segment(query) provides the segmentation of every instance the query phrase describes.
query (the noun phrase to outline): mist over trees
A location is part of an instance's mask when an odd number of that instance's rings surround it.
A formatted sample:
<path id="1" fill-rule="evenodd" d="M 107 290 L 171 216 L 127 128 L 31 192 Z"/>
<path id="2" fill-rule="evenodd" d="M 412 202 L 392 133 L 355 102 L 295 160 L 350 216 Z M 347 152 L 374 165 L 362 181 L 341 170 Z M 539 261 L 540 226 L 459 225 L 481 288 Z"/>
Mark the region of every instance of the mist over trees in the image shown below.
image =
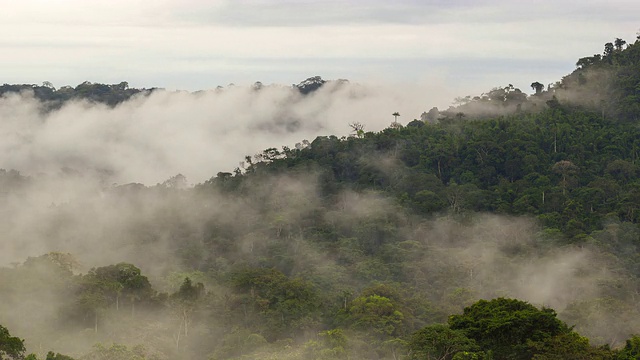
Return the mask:
<path id="1" fill-rule="evenodd" d="M 394 108 L 380 114 L 381 121 L 393 124 L 382 131 L 369 131 L 366 118 L 343 123 L 348 136 L 322 136 L 239 158 L 238 165 L 193 186 L 182 173 L 155 184 L 113 184 L 108 172 L 73 168 L 60 169 L 57 173 L 24 173 L 15 169 L 0 170 L 0 262 L 0 358 L 17 359 L 519 359 L 637 359 L 640 353 L 640 301 L 640 189 L 638 159 L 640 152 L 640 43 L 618 39 L 605 45 L 603 53 L 577 60 L 576 70 L 554 84 L 531 83 L 532 96 L 509 84 L 477 96 L 459 97 L 451 108 L 441 111 L 426 104 L 422 117 L 402 125 Z M 126 83 L 113 85 L 87 83 L 55 90 L 52 84 L 0 86 L 4 101 L 19 93 L 45 105 L 38 110 L 54 114 L 72 101 L 89 101 L 97 109 L 124 109 L 141 97 L 158 96 L 158 90 L 130 89 Z M 346 81 L 327 82 L 315 76 L 286 90 L 285 99 L 326 102 L 322 91 L 351 89 Z M 250 93 L 269 91 L 268 86 L 254 84 Z"/>

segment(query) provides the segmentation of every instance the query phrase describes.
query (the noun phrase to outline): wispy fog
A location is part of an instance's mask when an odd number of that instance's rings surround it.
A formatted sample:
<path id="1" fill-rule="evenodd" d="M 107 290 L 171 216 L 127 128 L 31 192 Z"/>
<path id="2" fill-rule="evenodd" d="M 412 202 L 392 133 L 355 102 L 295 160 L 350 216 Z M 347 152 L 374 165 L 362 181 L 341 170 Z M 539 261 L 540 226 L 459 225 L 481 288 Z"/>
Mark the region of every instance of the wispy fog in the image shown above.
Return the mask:
<path id="1" fill-rule="evenodd" d="M 405 123 L 419 117 L 432 103 L 452 99 L 435 84 L 424 86 L 372 86 L 331 82 L 306 97 L 287 86 L 266 86 L 259 90 L 249 86 L 233 86 L 222 89 L 194 93 L 161 91 L 132 99 L 114 108 L 82 102 L 67 103 L 61 109 L 46 113 L 39 102 L 27 94 L 6 96 L 0 99 L 0 168 L 15 169 L 25 174 L 56 174 L 62 170 L 99 173 L 107 181 L 121 183 L 135 182 L 155 184 L 179 173 L 185 175 L 190 183 L 202 182 L 220 171 L 232 171 L 246 155 L 252 155 L 271 147 L 292 146 L 305 139 L 311 141 L 318 135 L 348 136 L 350 129 L 348 124 L 357 121 L 365 125 L 365 131 L 379 131 L 393 122 L 392 112 L 399 111 L 402 115 L 399 120 Z"/>
<path id="2" fill-rule="evenodd" d="M 29 256 L 37 256 L 52 251 L 70 253 L 79 262 L 75 271 L 84 272 L 91 267 L 108 265 L 123 261 L 137 264 L 159 290 L 176 290 L 166 287 L 175 274 L 190 274 L 194 271 L 206 271 L 210 281 L 204 280 L 216 299 L 231 291 L 214 282 L 215 276 L 238 264 L 258 261 L 275 246 L 283 246 L 281 252 L 295 254 L 287 265 L 292 275 L 310 279 L 330 294 L 360 289 L 393 270 L 393 261 L 387 264 L 373 262 L 356 248 L 359 234 L 376 229 L 364 245 L 390 249 L 408 265 L 401 270 L 414 292 L 448 314 L 457 312 L 479 298 L 514 297 L 556 309 L 562 314 L 570 306 L 567 316 L 573 324 L 584 317 L 572 318 L 577 303 L 595 301 L 604 295 L 602 284 L 612 279 L 611 265 L 605 257 L 592 249 L 568 246 L 559 249 L 532 218 L 482 215 L 459 219 L 445 215 L 426 219 L 405 212 L 390 199 L 375 193 L 341 192 L 333 202 L 320 199 L 316 174 L 310 172 L 293 176 L 261 177 L 258 182 L 248 182 L 245 194 L 231 195 L 215 191 L 183 190 L 164 187 L 120 186 L 104 191 L 81 185 L 88 179 L 76 174 L 32 180 L 4 195 L 0 226 L 1 240 L 0 265 L 20 264 Z M 175 319 L 169 315 L 157 314 L 131 324 L 131 328 L 124 329 L 116 313 L 102 320 L 104 331 L 96 338 L 91 330 L 66 334 L 54 332 L 54 318 L 69 299 L 49 297 L 45 306 L 24 294 L 14 294 L 5 306 L 16 311 L 4 311 L 2 321 L 28 340 L 30 351 L 41 341 L 47 346 L 73 354 L 86 352 L 93 341 L 152 345 L 159 341 L 165 347 Z M 596 309 L 592 311 L 606 324 L 606 332 L 601 322 L 580 324 L 579 331 L 594 334 L 607 333 L 597 341 L 614 343 L 639 330 L 635 324 L 616 324 L 614 314 Z M 318 245 L 331 242 L 331 237 L 306 238 L 302 226 L 320 226 L 324 223 L 334 228 L 343 236 L 339 240 L 343 250 L 340 254 L 330 254 Z M 44 189 L 51 193 L 64 191 L 77 197 L 65 203 L 47 205 L 43 199 Z M 191 337 L 204 343 L 213 341 L 211 333 L 202 331 Z M 220 318 L 213 314 L 206 324 L 210 329 L 218 329 Z M 40 285 L 40 293 L 54 292 L 56 285 Z M 130 332 L 144 332 L 148 338 L 128 338 Z M 228 247 L 223 257 L 218 251 L 225 242 Z M 433 321 L 445 321 L 435 315 Z M 396 229 L 383 224 L 396 224 Z"/>

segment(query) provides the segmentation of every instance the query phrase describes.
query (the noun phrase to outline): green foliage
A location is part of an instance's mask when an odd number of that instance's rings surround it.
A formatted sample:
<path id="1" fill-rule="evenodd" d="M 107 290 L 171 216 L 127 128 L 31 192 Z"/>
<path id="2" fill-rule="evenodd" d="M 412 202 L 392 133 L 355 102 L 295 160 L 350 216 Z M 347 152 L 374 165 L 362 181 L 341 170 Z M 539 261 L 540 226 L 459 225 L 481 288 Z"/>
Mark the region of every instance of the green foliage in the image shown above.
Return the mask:
<path id="1" fill-rule="evenodd" d="M 367 296 L 362 296 L 354 299 L 349 310 L 349 320 L 354 328 L 371 330 L 376 334 L 381 337 L 398 335 L 402 333 L 402 324 L 404 317 L 403 313 L 398 310 L 396 305 L 388 298 L 377 295 L 371 295 Z"/>
<path id="2" fill-rule="evenodd" d="M 92 315 L 94 331 L 98 332 L 99 315 L 112 306 L 118 312 L 124 304 L 129 307 L 133 316 L 136 304 L 140 302 L 150 302 L 154 293 L 146 276 L 142 275 L 140 269 L 131 264 L 125 263 L 91 269 L 86 275 L 80 277 L 76 287 L 76 298 L 74 306 L 67 309 L 70 315 L 78 318 L 87 319 L 87 315 Z"/>
<path id="3" fill-rule="evenodd" d="M 251 353 L 267 345 L 267 340 L 262 335 L 254 333 L 246 329 L 237 328 L 224 336 L 222 343 L 210 357 L 212 360 L 232 358 Z"/>
<path id="4" fill-rule="evenodd" d="M 68 356 L 57 353 L 51 352 L 52 351 L 48 352 L 45 360 L 74 360 L 73 358 Z"/>
<path id="5" fill-rule="evenodd" d="M 598 219 L 610 213 L 618 213 L 621 220 L 638 222 L 639 212 L 635 205 L 638 192 L 634 181 L 637 170 L 635 163 L 640 153 L 640 133 L 637 127 L 627 123 L 607 121 L 598 113 L 585 108 L 543 109 L 539 112 L 490 118 L 484 121 L 453 120 L 421 127 L 409 127 L 368 134 L 361 139 L 351 138 L 319 137 L 307 148 L 290 150 L 285 157 L 260 163 L 261 175 L 256 174 L 253 167 L 248 168 L 245 181 L 270 172 L 281 172 L 315 165 L 325 176 L 320 187 L 327 198 L 345 189 L 381 191 L 396 198 L 403 205 L 424 214 L 445 213 L 462 214 L 474 211 L 487 211 L 512 214 L 532 214 L 544 217 L 546 226 L 566 232 L 568 241 L 598 229 L 603 225 Z M 375 154 L 379 158 L 391 158 L 386 164 L 363 161 L 363 154 Z"/>
<path id="6" fill-rule="evenodd" d="M 22 339 L 10 335 L 9 330 L 0 324 L 0 359 L 6 359 L 19 360 L 24 359 L 25 347 Z"/>
<path id="7" fill-rule="evenodd" d="M 290 279 L 280 272 L 274 269 L 254 268 L 241 270 L 232 275 L 231 282 L 236 292 L 237 301 L 231 310 L 243 315 L 245 325 L 264 335 L 268 339 L 272 340 L 282 336 L 295 337 L 298 332 L 305 330 L 314 325 L 317 321 L 319 307 L 318 296 L 314 287 L 311 283 L 300 278 Z"/>
<path id="8" fill-rule="evenodd" d="M 475 341 L 467 337 L 463 330 L 453 330 L 448 326 L 439 324 L 425 327 L 412 334 L 408 343 L 408 347 L 411 359 L 440 359 L 444 360 L 461 359 L 472 359 L 476 356 L 480 348 Z"/>
<path id="9" fill-rule="evenodd" d="M 464 309 L 463 314 L 449 316 L 449 325 L 433 325 L 427 326 L 412 334 L 408 344 L 410 359 L 451 359 L 455 360 L 468 359 L 576 359 L 614 359 L 624 355 L 627 348 L 634 349 L 635 337 L 627 342 L 627 347 L 616 354 L 607 347 L 595 347 L 590 345 L 588 339 L 573 331 L 555 317 L 555 312 L 550 309 L 539 309 L 523 301 L 512 299 L 499 298 L 490 301 L 482 300 Z"/>
<path id="10" fill-rule="evenodd" d="M 55 109 L 60 107 L 67 101 L 80 99 L 88 101 L 106 104 L 110 106 L 114 106 L 127 100 L 138 94 L 143 95 L 147 95 L 157 89 L 138 89 L 130 88 L 126 81 L 116 84 L 109 85 L 85 81 L 74 88 L 69 86 L 64 86 L 56 90 L 50 82 L 45 82 L 40 86 L 33 84 L 13 85 L 5 84 L 0 87 L 0 97 L 6 94 L 19 93 L 32 93 L 34 97 L 46 103 L 48 109 Z"/>
<path id="11" fill-rule="evenodd" d="M 160 355 L 149 351 L 143 346 L 139 345 L 139 346 L 128 347 L 120 344 L 114 344 L 106 346 L 99 343 L 94 345 L 92 351 L 81 358 L 84 360 L 161 360 L 162 358 Z"/>
<path id="12" fill-rule="evenodd" d="M 624 348 L 620 350 L 620 351 L 617 355 L 616 360 L 635 360 L 640 359 L 640 336 L 635 335 L 627 340 Z"/>
<path id="13" fill-rule="evenodd" d="M 492 356 L 491 353 L 487 354 L 483 352 L 472 352 L 462 351 L 457 353 L 453 356 L 452 360 L 492 360 Z"/>
<path id="14" fill-rule="evenodd" d="M 535 354 L 532 344 L 545 343 L 556 336 L 569 332 L 569 328 L 557 318 L 554 310 L 544 308 L 540 310 L 528 303 L 512 299 L 499 298 L 489 301 L 481 300 L 463 310 L 463 314 L 450 316 L 448 323 L 451 329 L 463 331 L 469 338 L 475 340 L 482 350 L 492 350 L 496 359 L 516 359 L 529 358 Z"/>
<path id="15" fill-rule="evenodd" d="M 534 348 L 536 353 L 532 359 L 567 360 L 596 359 L 612 359 L 614 354 L 606 347 L 597 348 L 590 345 L 588 339 L 579 335 L 576 332 L 570 331 L 555 336 L 544 342 L 531 342 L 530 345 Z"/>
<path id="16" fill-rule="evenodd" d="M 201 282 L 193 286 L 191 279 L 188 277 L 186 277 L 183 282 L 179 289 L 172 297 L 182 302 L 187 303 L 195 303 L 203 294 L 204 290 L 204 286 Z"/>
<path id="17" fill-rule="evenodd" d="M 334 330 L 329 330 L 318 333 L 318 341 L 308 341 L 305 345 L 307 356 L 310 359 L 318 360 L 341 359 L 349 359 L 349 353 L 347 347 L 347 338 L 342 330 L 343 329 L 332 329 Z"/>

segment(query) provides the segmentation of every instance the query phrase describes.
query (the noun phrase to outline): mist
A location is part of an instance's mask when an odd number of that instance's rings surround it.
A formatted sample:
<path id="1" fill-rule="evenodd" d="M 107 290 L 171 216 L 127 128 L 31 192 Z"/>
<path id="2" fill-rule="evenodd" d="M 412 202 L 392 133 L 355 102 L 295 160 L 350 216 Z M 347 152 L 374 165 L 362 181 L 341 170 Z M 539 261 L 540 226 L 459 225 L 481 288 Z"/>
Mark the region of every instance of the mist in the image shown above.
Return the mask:
<path id="1" fill-rule="evenodd" d="M 273 264 L 293 277 L 301 276 L 309 280 L 329 298 L 348 289 L 363 289 L 397 271 L 436 309 L 431 321 L 446 321 L 440 314 L 455 313 L 480 298 L 514 297 L 562 311 L 606 296 L 606 283 L 612 279 L 611 264 L 602 256 L 588 247 L 549 247 L 550 238 L 533 218 L 481 214 L 458 217 L 445 214 L 424 218 L 403 210 L 394 200 L 374 192 L 342 191 L 332 200 L 322 199 L 319 187 L 319 174 L 311 170 L 303 173 L 262 177 L 247 181 L 244 192 L 230 194 L 205 187 L 183 188 L 162 184 L 150 187 L 134 184 L 104 188 L 82 185 L 88 178 L 75 172 L 55 177 L 27 177 L 6 173 L 14 177 L 2 206 L 0 264 L 19 270 L 28 268 L 21 264 L 25 259 L 52 252 L 69 253 L 75 260 L 74 273 L 86 273 L 90 268 L 123 262 L 135 264 L 148 276 L 156 290 L 175 292 L 183 276 L 190 276 L 203 281 L 214 305 L 203 313 L 180 351 L 180 355 L 205 353 L 224 344 L 221 339 L 232 335 L 217 307 L 234 293 L 221 279 L 233 269 L 247 265 L 259 266 L 276 251 L 282 259 L 273 258 Z M 112 308 L 100 317 L 101 331 L 96 334 L 91 330 L 54 330 L 62 309 L 70 307 L 68 296 L 60 291 L 60 283 L 37 280 L 38 291 L 48 299 L 45 307 L 29 292 L 34 283 L 27 275 L 21 275 L 24 283 L 4 304 L 2 321 L 31 342 L 30 350 L 35 352 L 34 343 L 74 355 L 86 353 L 94 342 L 139 345 L 164 354 L 172 354 L 176 319 L 170 311 L 140 313 L 133 318 Z M 630 324 L 616 325 L 612 313 L 594 310 L 600 320 L 607 325 L 606 333 L 623 340 L 627 332 L 640 329 Z M 397 270 L 392 260 L 387 264 L 371 260 L 364 252 L 389 250 L 406 258 L 408 266 Z M 338 241 L 343 251 L 337 254 L 329 250 L 335 241 L 330 234 L 308 237 L 302 227 L 331 226 L 340 234 Z M 53 192 L 64 190 L 76 196 L 63 203 L 45 205 L 42 200 L 43 189 Z M 601 323 L 583 323 L 579 329 L 590 334 L 604 334 Z M 311 327 L 301 338 L 312 339 L 322 327 Z M 49 276 L 35 272 L 38 280 Z M 608 337 L 601 342 L 613 341 Z"/>
<path id="2" fill-rule="evenodd" d="M 147 96 L 135 97 L 113 108 L 98 104 L 79 101 L 66 103 L 58 110 L 44 111 L 44 105 L 27 93 L 7 95 L 0 99 L 0 141 L 1 145 L 0 168 L 14 169 L 28 175 L 41 173 L 56 174 L 63 169 L 89 174 L 98 174 L 105 181 L 113 183 L 135 182 L 153 185 L 181 172 L 193 184 L 209 179 L 218 172 L 232 171 L 247 157 L 272 147 L 293 146 L 303 140 L 311 141 L 318 135 L 347 136 L 350 131 L 348 124 L 356 121 L 365 125 L 365 131 L 380 131 L 393 121 L 392 113 L 398 111 L 403 115 L 399 121 L 408 122 L 418 117 L 431 102 L 439 103 L 451 99 L 435 82 L 428 85 L 393 84 L 377 86 L 338 82 L 329 82 L 317 91 L 305 96 L 288 86 L 271 85 L 256 89 L 252 86 L 230 86 L 223 89 L 194 92 L 156 91 Z"/>
<path id="3" fill-rule="evenodd" d="M 247 176 L 233 192 L 206 181 L 219 173 L 242 169 L 244 158 L 271 147 L 288 146 L 323 135 L 349 136 L 349 123 L 361 122 L 369 132 L 387 128 L 397 110 L 405 124 L 436 102 L 436 85 L 411 87 L 375 86 L 331 81 L 317 91 L 305 96 L 285 86 L 236 86 L 194 93 L 161 91 L 135 97 L 114 107 L 81 101 L 67 103 L 53 111 L 28 93 L 8 95 L 0 99 L 0 168 L 7 169 L 0 172 L 0 274 L 19 274 L 8 287 L 18 289 L 4 300 L 0 320 L 27 341 L 30 352 L 51 348 L 77 356 L 87 353 L 96 342 L 146 346 L 169 357 L 179 354 L 183 358 L 220 351 L 237 329 L 228 314 L 242 315 L 238 291 L 228 283 L 229 273 L 245 267 L 272 267 L 292 278 L 305 278 L 330 304 L 339 308 L 382 279 L 396 278 L 413 287 L 414 295 L 430 302 L 429 322 L 445 322 L 447 314 L 456 313 L 480 298 L 513 297 L 552 308 L 598 342 L 614 344 L 640 328 L 634 324 L 616 322 L 616 313 L 596 307 L 621 270 L 595 247 L 552 244 L 554 240 L 533 217 L 456 213 L 455 209 L 426 216 L 415 214 L 384 193 L 345 188 L 329 196 L 322 195 L 322 170 L 308 166 L 280 175 Z M 46 271 L 29 269 L 29 259 L 53 252 L 67 254 L 74 259 L 73 274 L 85 274 L 93 268 L 124 262 L 138 266 L 159 292 L 174 293 L 186 275 L 205 283 L 209 304 L 193 323 L 190 337 L 174 347 L 177 318 L 170 308 L 131 315 L 108 307 L 100 315 L 100 331 L 70 326 L 61 332 L 57 326 L 70 304 L 63 284 L 48 280 Z M 403 176 L 399 160 L 388 154 L 365 154 L 357 160 L 390 176 Z M 296 341 L 312 340 L 323 327 L 313 323 L 294 337 Z M 599 321 L 585 321 L 588 314 Z"/>

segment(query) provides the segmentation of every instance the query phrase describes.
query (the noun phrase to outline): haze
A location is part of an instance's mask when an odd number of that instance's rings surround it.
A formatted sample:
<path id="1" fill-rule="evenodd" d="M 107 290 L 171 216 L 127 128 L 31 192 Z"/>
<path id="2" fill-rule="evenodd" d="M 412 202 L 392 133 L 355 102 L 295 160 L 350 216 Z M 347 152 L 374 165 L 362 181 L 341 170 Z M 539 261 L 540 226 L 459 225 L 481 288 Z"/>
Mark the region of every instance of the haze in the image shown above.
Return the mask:
<path id="1" fill-rule="evenodd" d="M 435 94 L 438 89 L 413 87 L 407 95 L 391 86 L 385 87 L 329 83 L 306 97 L 290 87 L 266 86 L 259 90 L 249 87 L 234 86 L 226 89 L 195 93 L 158 91 L 148 96 L 136 97 L 114 108 L 83 102 L 66 103 L 61 109 L 50 112 L 42 111 L 42 103 L 26 94 L 0 97 L 0 135 L 1 143 L 0 168 L 15 169 L 27 175 L 40 173 L 55 174 L 65 169 L 87 173 L 101 172 L 109 183 L 123 183 L 136 182 L 153 185 L 179 173 L 184 174 L 191 183 L 200 183 L 220 172 L 232 172 L 247 155 L 252 156 L 270 147 L 293 146 L 305 139 L 311 141 L 318 135 L 347 136 L 351 130 L 348 124 L 355 121 L 363 123 L 366 131 L 379 131 L 393 122 L 392 112 L 399 111 L 407 115 L 408 121 L 418 117 L 426 106 L 421 100 L 425 93 Z"/>

